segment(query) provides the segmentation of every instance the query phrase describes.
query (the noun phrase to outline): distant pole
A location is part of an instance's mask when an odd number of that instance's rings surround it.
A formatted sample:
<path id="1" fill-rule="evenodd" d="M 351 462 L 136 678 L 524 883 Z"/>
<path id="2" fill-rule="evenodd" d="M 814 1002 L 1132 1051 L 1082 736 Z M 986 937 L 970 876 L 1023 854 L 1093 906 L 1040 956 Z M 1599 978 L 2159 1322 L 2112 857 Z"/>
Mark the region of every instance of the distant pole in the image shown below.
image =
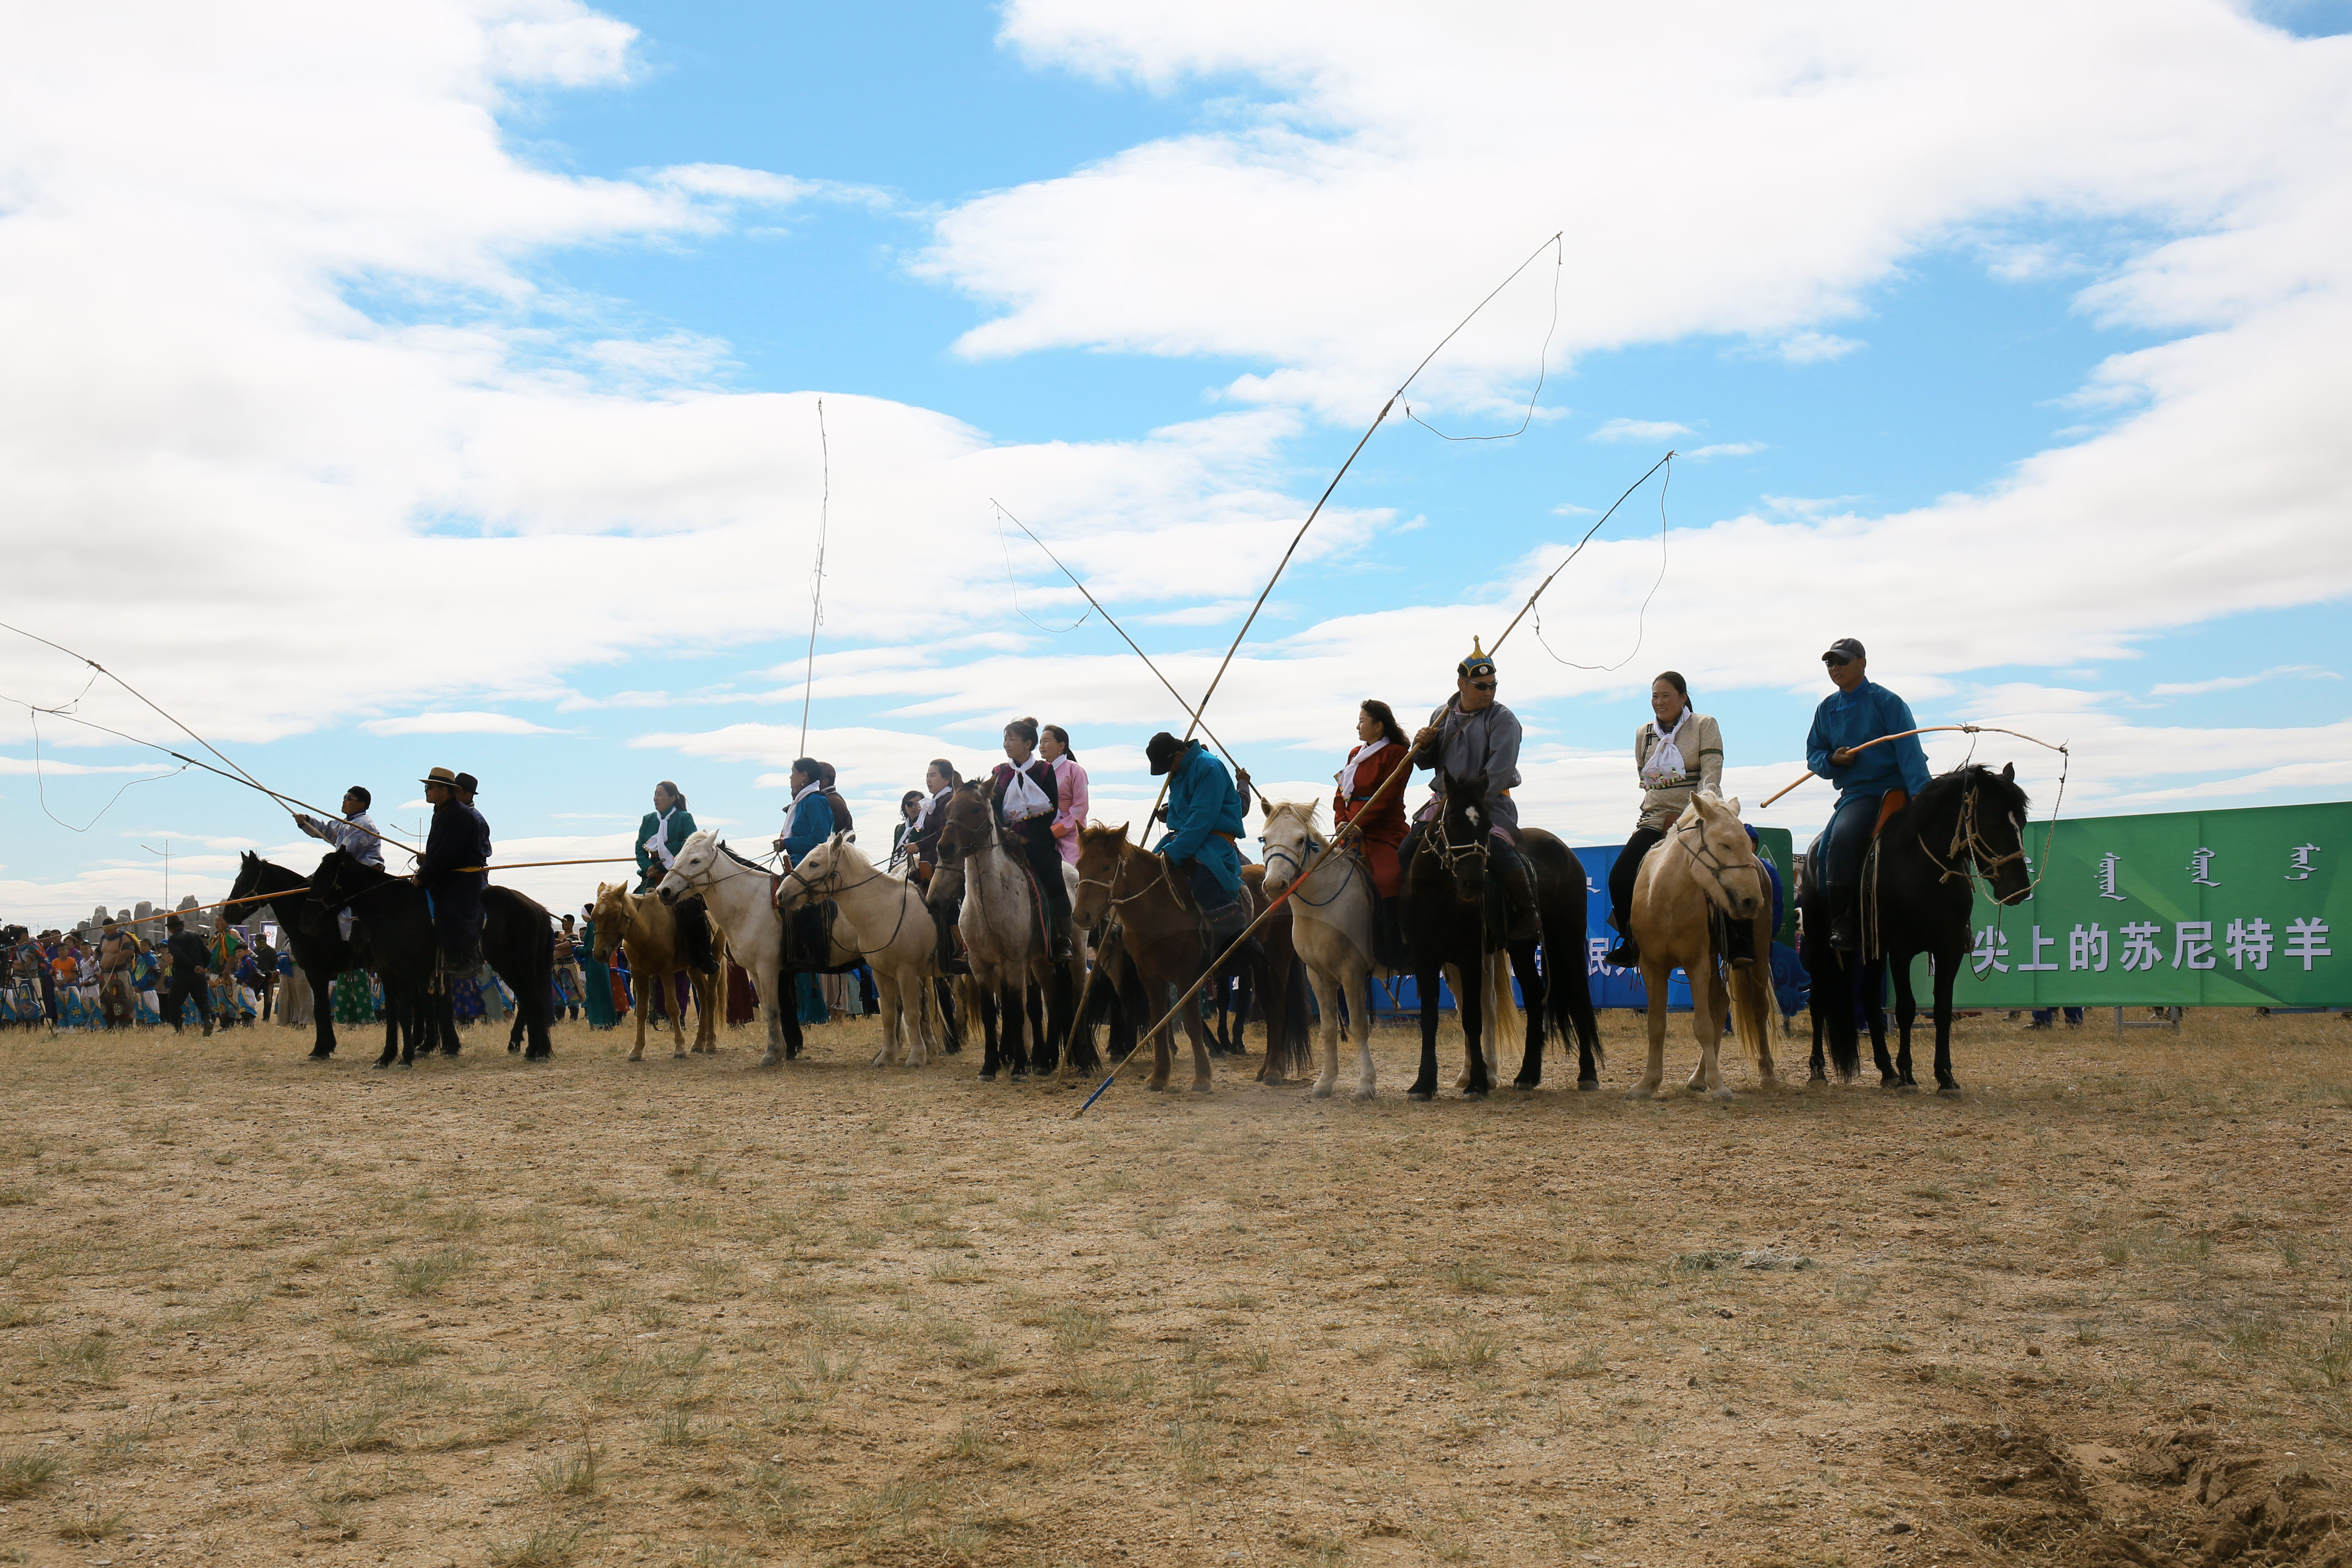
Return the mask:
<path id="1" fill-rule="evenodd" d="M 160 855 L 163 862 L 164 889 L 163 906 L 167 910 L 171 908 L 169 873 L 171 856 L 170 846 L 171 840 L 166 837 L 163 849 L 158 850 L 142 844 L 142 848 L 152 854 Z"/>
<path id="2" fill-rule="evenodd" d="M 821 398 L 815 403 L 820 433 L 823 479 L 819 539 L 812 585 L 812 616 L 804 676 L 803 710 L 800 733 L 799 755 L 806 755 L 806 738 L 813 689 L 814 653 L 822 614 L 822 598 L 829 520 L 829 448 Z"/>

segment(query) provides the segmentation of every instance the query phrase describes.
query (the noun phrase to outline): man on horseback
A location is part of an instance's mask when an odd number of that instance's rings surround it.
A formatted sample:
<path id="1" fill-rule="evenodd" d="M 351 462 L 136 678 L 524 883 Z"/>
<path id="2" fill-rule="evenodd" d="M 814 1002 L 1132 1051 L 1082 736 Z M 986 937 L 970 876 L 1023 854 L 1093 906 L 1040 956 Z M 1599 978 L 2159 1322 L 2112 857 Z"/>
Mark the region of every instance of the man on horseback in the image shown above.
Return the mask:
<path id="1" fill-rule="evenodd" d="M 1474 641 L 1474 651 L 1457 665 L 1457 691 L 1413 737 L 1411 762 L 1415 768 L 1433 768 L 1445 777 L 1460 780 L 1483 777 L 1486 784 L 1486 810 L 1491 828 L 1489 865 L 1500 880 L 1507 910 L 1507 941 L 1517 943 L 1538 939 L 1539 927 L 1530 874 L 1517 847 L 1519 819 L 1509 792 L 1519 783 L 1518 756 L 1522 736 L 1521 721 L 1495 697 L 1498 682 L 1496 661 Z M 1400 858 L 1409 875 L 1420 836 L 1443 810 L 1440 796 L 1433 795 L 1419 814 Z"/>
<path id="2" fill-rule="evenodd" d="M 1816 846 L 1815 876 L 1833 912 L 1828 938 L 1831 947 L 1849 952 L 1858 947 L 1857 895 L 1864 857 L 1881 825 L 1927 786 L 1931 777 L 1922 745 L 1911 710 L 1900 697 L 1867 679 L 1866 651 L 1857 639 L 1839 638 L 1821 656 L 1836 689 L 1818 706 L 1806 742 L 1809 769 L 1834 784 L 1840 797 Z M 1903 737 L 1864 748 L 1868 742 L 1896 734 Z"/>
<path id="3" fill-rule="evenodd" d="M 322 822 L 305 814 L 294 814 L 294 822 L 303 834 L 325 841 L 347 853 L 362 864 L 381 870 L 383 865 L 382 837 L 370 814 L 373 795 L 363 786 L 355 784 L 347 789 L 341 803 L 344 816 L 338 822 Z M 337 911 L 338 931 L 343 941 L 350 942 L 354 925 L 352 911 L 347 908 Z"/>
<path id="4" fill-rule="evenodd" d="M 1243 932 L 1250 920 L 1243 901 L 1238 842 L 1244 829 L 1242 795 L 1223 763 L 1198 740 L 1184 742 L 1163 731 L 1151 737 L 1145 747 L 1151 774 L 1170 776 L 1165 810 L 1166 829 L 1157 848 L 1172 873 L 1181 870 L 1196 906 L 1208 923 L 1213 946 L 1220 952 Z"/>
<path id="5" fill-rule="evenodd" d="M 485 817 L 462 799 L 459 775 L 436 766 L 421 782 L 434 812 L 424 855 L 413 879 L 429 894 L 436 938 L 446 969 L 468 972 L 480 963 L 480 936 L 483 918 L 482 895 L 488 885 L 487 864 L 493 851 Z"/>

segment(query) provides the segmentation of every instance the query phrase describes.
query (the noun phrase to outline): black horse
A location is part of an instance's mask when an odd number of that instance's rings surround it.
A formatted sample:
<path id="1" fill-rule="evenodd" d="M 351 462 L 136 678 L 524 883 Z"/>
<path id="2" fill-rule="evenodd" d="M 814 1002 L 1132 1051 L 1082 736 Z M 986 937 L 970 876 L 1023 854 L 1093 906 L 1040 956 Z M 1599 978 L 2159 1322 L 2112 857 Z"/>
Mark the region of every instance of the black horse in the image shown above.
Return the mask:
<path id="1" fill-rule="evenodd" d="M 1816 1025 L 1811 1078 L 1824 1082 L 1823 1036 L 1841 1079 L 1851 1080 L 1860 1069 L 1854 998 L 1866 997 L 1874 1057 L 1885 1089 L 1916 1089 L 1910 1042 L 1917 1008 L 1910 973 L 1914 957 L 1924 952 L 1931 958 L 1937 1092 L 1958 1095 L 1949 1048 L 1954 982 L 1970 952 L 1974 877 L 1983 877 L 2000 905 L 2014 906 L 2032 891 L 2022 844 L 2028 801 L 2010 764 L 1999 773 L 1975 763 L 1937 776 L 1882 827 L 1864 871 L 1862 916 L 1863 951 L 1844 954 L 1812 934 L 1829 931 L 1834 912 L 1815 879 L 1822 847 L 1817 838 L 1809 853 L 1801 900 L 1807 936 L 1803 957 L 1813 977 L 1811 1005 Z M 1891 959 L 1900 1050 L 1890 1062 L 1878 1001 Z"/>
<path id="2" fill-rule="evenodd" d="M 440 959 L 424 889 L 361 863 L 339 848 L 326 857 L 310 880 L 313 893 L 332 907 L 351 907 L 365 930 L 390 1001 L 397 984 L 412 1012 L 425 1013 L 419 1033 L 440 1036 L 445 1052 L 455 1054 L 454 1026 L 443 1034 L 439 1016 L 448 1008 L 446 997 L 429 986 Z M 549 1032 L 553 963 L 550 918 L 544 907 L 514 889 L 493 886 L 484 890 L 481 947 L 484 958 L 515 993 L 517 1012 L 528 1042 L 526 1059 L 546 1059 L 552 1054 Z M 395 1058 L 393 1012 L 388 1005 L 386 1046 L 376 1066 L 386 1067 Z M 403 1065 L 413 1065 L 416 1040 L 411 1035 L 397 1055 Z"/>
<path id="3" fill-rule="evenodd" d="M 323 903 L 309 889 L 308 878 L 245 851 L 229 897 L 236 920 L 248 919 L 263 906 L 239 902 L 266 894 L 295 961 L 313 989 L 315 1037 L 310 1060 L 327 1060 L 336 1050 L 331 993 L 335 977 L 345 972 L 369 970 L 371 962 L 363 932 L 355 926 L 352 941 L 341 937 L 336 906 Z"/>

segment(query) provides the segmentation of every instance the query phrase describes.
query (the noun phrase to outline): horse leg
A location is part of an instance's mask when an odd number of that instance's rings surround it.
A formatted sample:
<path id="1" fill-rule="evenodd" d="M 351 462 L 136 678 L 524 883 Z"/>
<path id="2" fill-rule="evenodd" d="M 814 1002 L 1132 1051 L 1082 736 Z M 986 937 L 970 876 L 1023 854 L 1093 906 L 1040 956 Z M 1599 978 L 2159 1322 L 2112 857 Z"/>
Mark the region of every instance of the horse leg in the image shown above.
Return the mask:
<path id="1" fill-rule="evenodd" d="M 1417 963 L 1415 977 L 1419 1001 L 1422 1040 L 1418 1076 L 1406 1092 L 1410 1100 L 1425 1102 L 1434 1099 L 1437 1075 L 1436 1039 L 1438 1026 L 1438 999 L 1443 978 L 1443 962 L 1433 958 Z"/>
<path id="2" fill-rule="evenodd" d="M 673 1042 L 673 1059 L 682 1059 L 689 1054 L 685 1034 L 684 1010 L 678 1004 L 677 993 L 677 979 L 684 971 L 672 971 L 656 977 L 652 988 L 661 1009 L 662 1015 L 669 1023 Z"/>
<path id="3" fill-rule="evenodd" d="M 1936 1050 L 1934 1068 L 1939 1096 L 1957 1097 L 1962 1092 L 1951 1068 L 1950 1048 L 1953 990 L 1957 973 L 1965 958 L 1966 948 L 1957 946 L 1934 957 L 1933 997 Z"/>
<path id="4" fill-rule="evenodd" d="M 1895 1016 L 1898 1045 L 1896 1060 L 1897 1084 L 1902 1090 L 1916 1091 L 1917 1087 L 1912 1062 L 1912 1037 L 1917 1013 L 1916 1001 L 1911 979 L 1908 954 L 1893 962 L 1892 967 L 1896 1003 Z"/>
<path id="5" fill-rule="evenodd" d="M 1544 1023 L 1549 979 L 1538 970 L 1537 941 L 1530 941 L 1510 950 L 1511 968 L 1519 980 L 1525 1026 L 1525 1047 L 1521 1067 L 1514 1082 L 1517 1089 L 1532 1089 L 1540 1086 L 1544 1041 Z"/>
<path id="6" fill-rule="evenodd" d="M 1703 996 L 1698 987 L 1694 987 L 1694 1021 L 1701 1039 L 1700 1059 L 1689 1087 L 1719 1100 L 1733 1098 L 1724 1084 L 1720 1069 L 1720 1043 L 1727 1019 L 1727 1001 L 1724 982 L 1710 967 Z"/>
<path id="7" fill-rule="evenodd" d="M 1641 972 L 1647 1000 L 1648 1053 L 1643 1074 L 1627 1098 L 1639 1100 L 1653 1098 L 1662 1087 L 1667 1018 L 1667 983 L 1671 972 L 1668 966 L 1653 959 L 1647 948 L 1642 950 Z"/>
<path id="8" fill-rule="evenodd" d="M 322 1061 L 332 1058 L 337 1044 L 332 1023 L 332 984 L 340 972 L 331 972 L 312 980 L 314 1026 L 314 1045 L 310 1056 L 310 1059 Z"/>
<path id="9" fill-rule="evenodd" d="M 646 1014 L 649 1004 L 646 995 L 647 987 L 644 975 L 633 975 L 633 985 L 637 994 L 635 999 L 638 1005 L 632 1009 L 635 1019 L 635 1045 L 626 1059 L 632 1062 L 642 1061 L 646 1041 Z"/>
<path id="10" fill-rule="evenodd" d="M 1008 1081 L 1022 1082 L 1031 1075 L 1026 1034 L 1029 1023 L 1030 984 L 1025 973 L 1007 985 L 1003 993 L 1002 1010 L 1003 1017 L 1003 1052 L 1008 1069 Z"/>
<path id="11" fill-rule="evenodd" d="M 1816 998 L 1809 999 L 1808 1011 L 1811 1027 L 1812 1046 L 1810 1065 L 1809 1082 L 1828 1082 L 1824 1058 L 1824 1014 Z"/>
<path id="12" fill-rule="evenodd" d="M 1882 1075 L 1882 1088 L 1897 1088 L 1902 1080 L 1886 1049 L 1886 1019 L 1882 995 L 1885 986 L 1885 962 L 1883 956 L 1864 963 L 1860 970 L 1864 1014 L 1874 1049 L 1874 1059 Z"/>
<path id="13" fill-rule="evenodd" d="M 388 978 L 384 981 L 385 1003 L 383 1020 L 385 1033 L 383 1048 L 374 1066 L 380 1069 L 387 1068 L 395 1060 L 399 1053 L 399 1038 L 406 1021 L 404 1017 L 405 1000 L 404 989 L 399 982 Z"/>
<path id="14" fill-rule="evenodd" d="M 1492 1044 L 1485 1038 L 1486 1005 L 1489 969 L 1485 954 L 1475 954 L 1462 965 L 1466 982 L 1455 997 L 1464 1033 L 1465 1059 L 1463 1092 L 1465 1100 L 1482 1100 L 1487 1097 L 1494 1081 L 1489 1069 L 1488 1053 Z"/>
<path id="15" fill-rule="evenodd" d="M 1193 1057 L 1193 1078 L 1190 1088 L 1192 1092 L 1204 1094 L 1212 1091 L 1212 1063 L 1208 1046 L 1209 1033 L 1197 1007 L 1186 1006 L 1184 1021 Z"/>
<path id="16" fill-rule="evenodd" d="M 1317 1033 L 1320 1068 L 1310 1092 L 1313 1099 L 1325 1099 L 1332 1096 L 1337 1081 L 1339 1047 L 1341 1036 L 1339 1010 L 1336 1002 L 1338 991 L 1329 976 L 1321 969 L 1309 965 L 1308 978 L 1321 1015 Z"/>
<path id="17" fill-rule="evenodd" d="M 772 1018 L 782 1037 L 783 1047 L 783 1059 L 787 1061 L 797 1059 L 804 1048 L 804 1038 L 798 1015 L 796 984 L 787 990 L 782 1000 L 777 1005 Z M 782 975 L 780 979 L 788 983 L 793 980 L 793 976 Z M 774 1065 L 771 1062 L 762 1065 Z"/>
<path id="18" fill-rule="evenodd" d="M 999 1014 L 996 989 L 992 986 L 975 984 L 974 994 L 977 1008 L 981 1016 L 984 1039 L 983 1063 L 978 1076 L 982 1081 L 993 1081 L 1001 1069 L 1000 1047 L 998 1036 Z"/>

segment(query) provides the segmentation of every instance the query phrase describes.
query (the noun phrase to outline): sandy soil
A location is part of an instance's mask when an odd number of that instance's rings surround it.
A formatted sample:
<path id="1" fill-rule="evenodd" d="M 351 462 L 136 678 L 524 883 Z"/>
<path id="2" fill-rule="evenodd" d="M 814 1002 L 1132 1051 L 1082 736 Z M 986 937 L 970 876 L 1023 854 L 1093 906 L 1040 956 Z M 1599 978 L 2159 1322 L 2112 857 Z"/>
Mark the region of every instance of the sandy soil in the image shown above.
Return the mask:
<path id="1" fill-rule="evenodd" d="M 463 1057 L 383 1074 L 359 1049 L 321 1068 L 269 1026 L 213 1039 L 0 1037 L 0 1562 L 502 1564 L 628 1563 L 2137 1564 L 2352 1561 L 2352 1028 L 2339 1019 L 2208 1014 L 2172 1033 L 2029 1032 L 1994 1016 L 1960 1026 L 1961 1100 L 1845 1088 L 1763 1091 L 1736 1065 L 1737 1101 L 1628 1102 L 1637 1021 L 1611 1014 L 1605 1090 L 1407 1104 L 1411 1034 L 1380 1036 L 1383 1099 L 1315 1102 L 1224 1060 L 1213 1097 L 1119 1088 L 1076 1124 L 1076 1088 L 975 1083 L 971 1053 L 917 1073 L 869 1070 L 866 1026 L 817 1029 L 805 1062 L 762 1074 L 746 1031 L 719 1058 L 624 1063 L 625 1039 L 563 1026 L 552 1065 L 526 1067 L 479 1029 Z M 1681 1019 L 1669 1073 L 1693 1059 Z"/>

